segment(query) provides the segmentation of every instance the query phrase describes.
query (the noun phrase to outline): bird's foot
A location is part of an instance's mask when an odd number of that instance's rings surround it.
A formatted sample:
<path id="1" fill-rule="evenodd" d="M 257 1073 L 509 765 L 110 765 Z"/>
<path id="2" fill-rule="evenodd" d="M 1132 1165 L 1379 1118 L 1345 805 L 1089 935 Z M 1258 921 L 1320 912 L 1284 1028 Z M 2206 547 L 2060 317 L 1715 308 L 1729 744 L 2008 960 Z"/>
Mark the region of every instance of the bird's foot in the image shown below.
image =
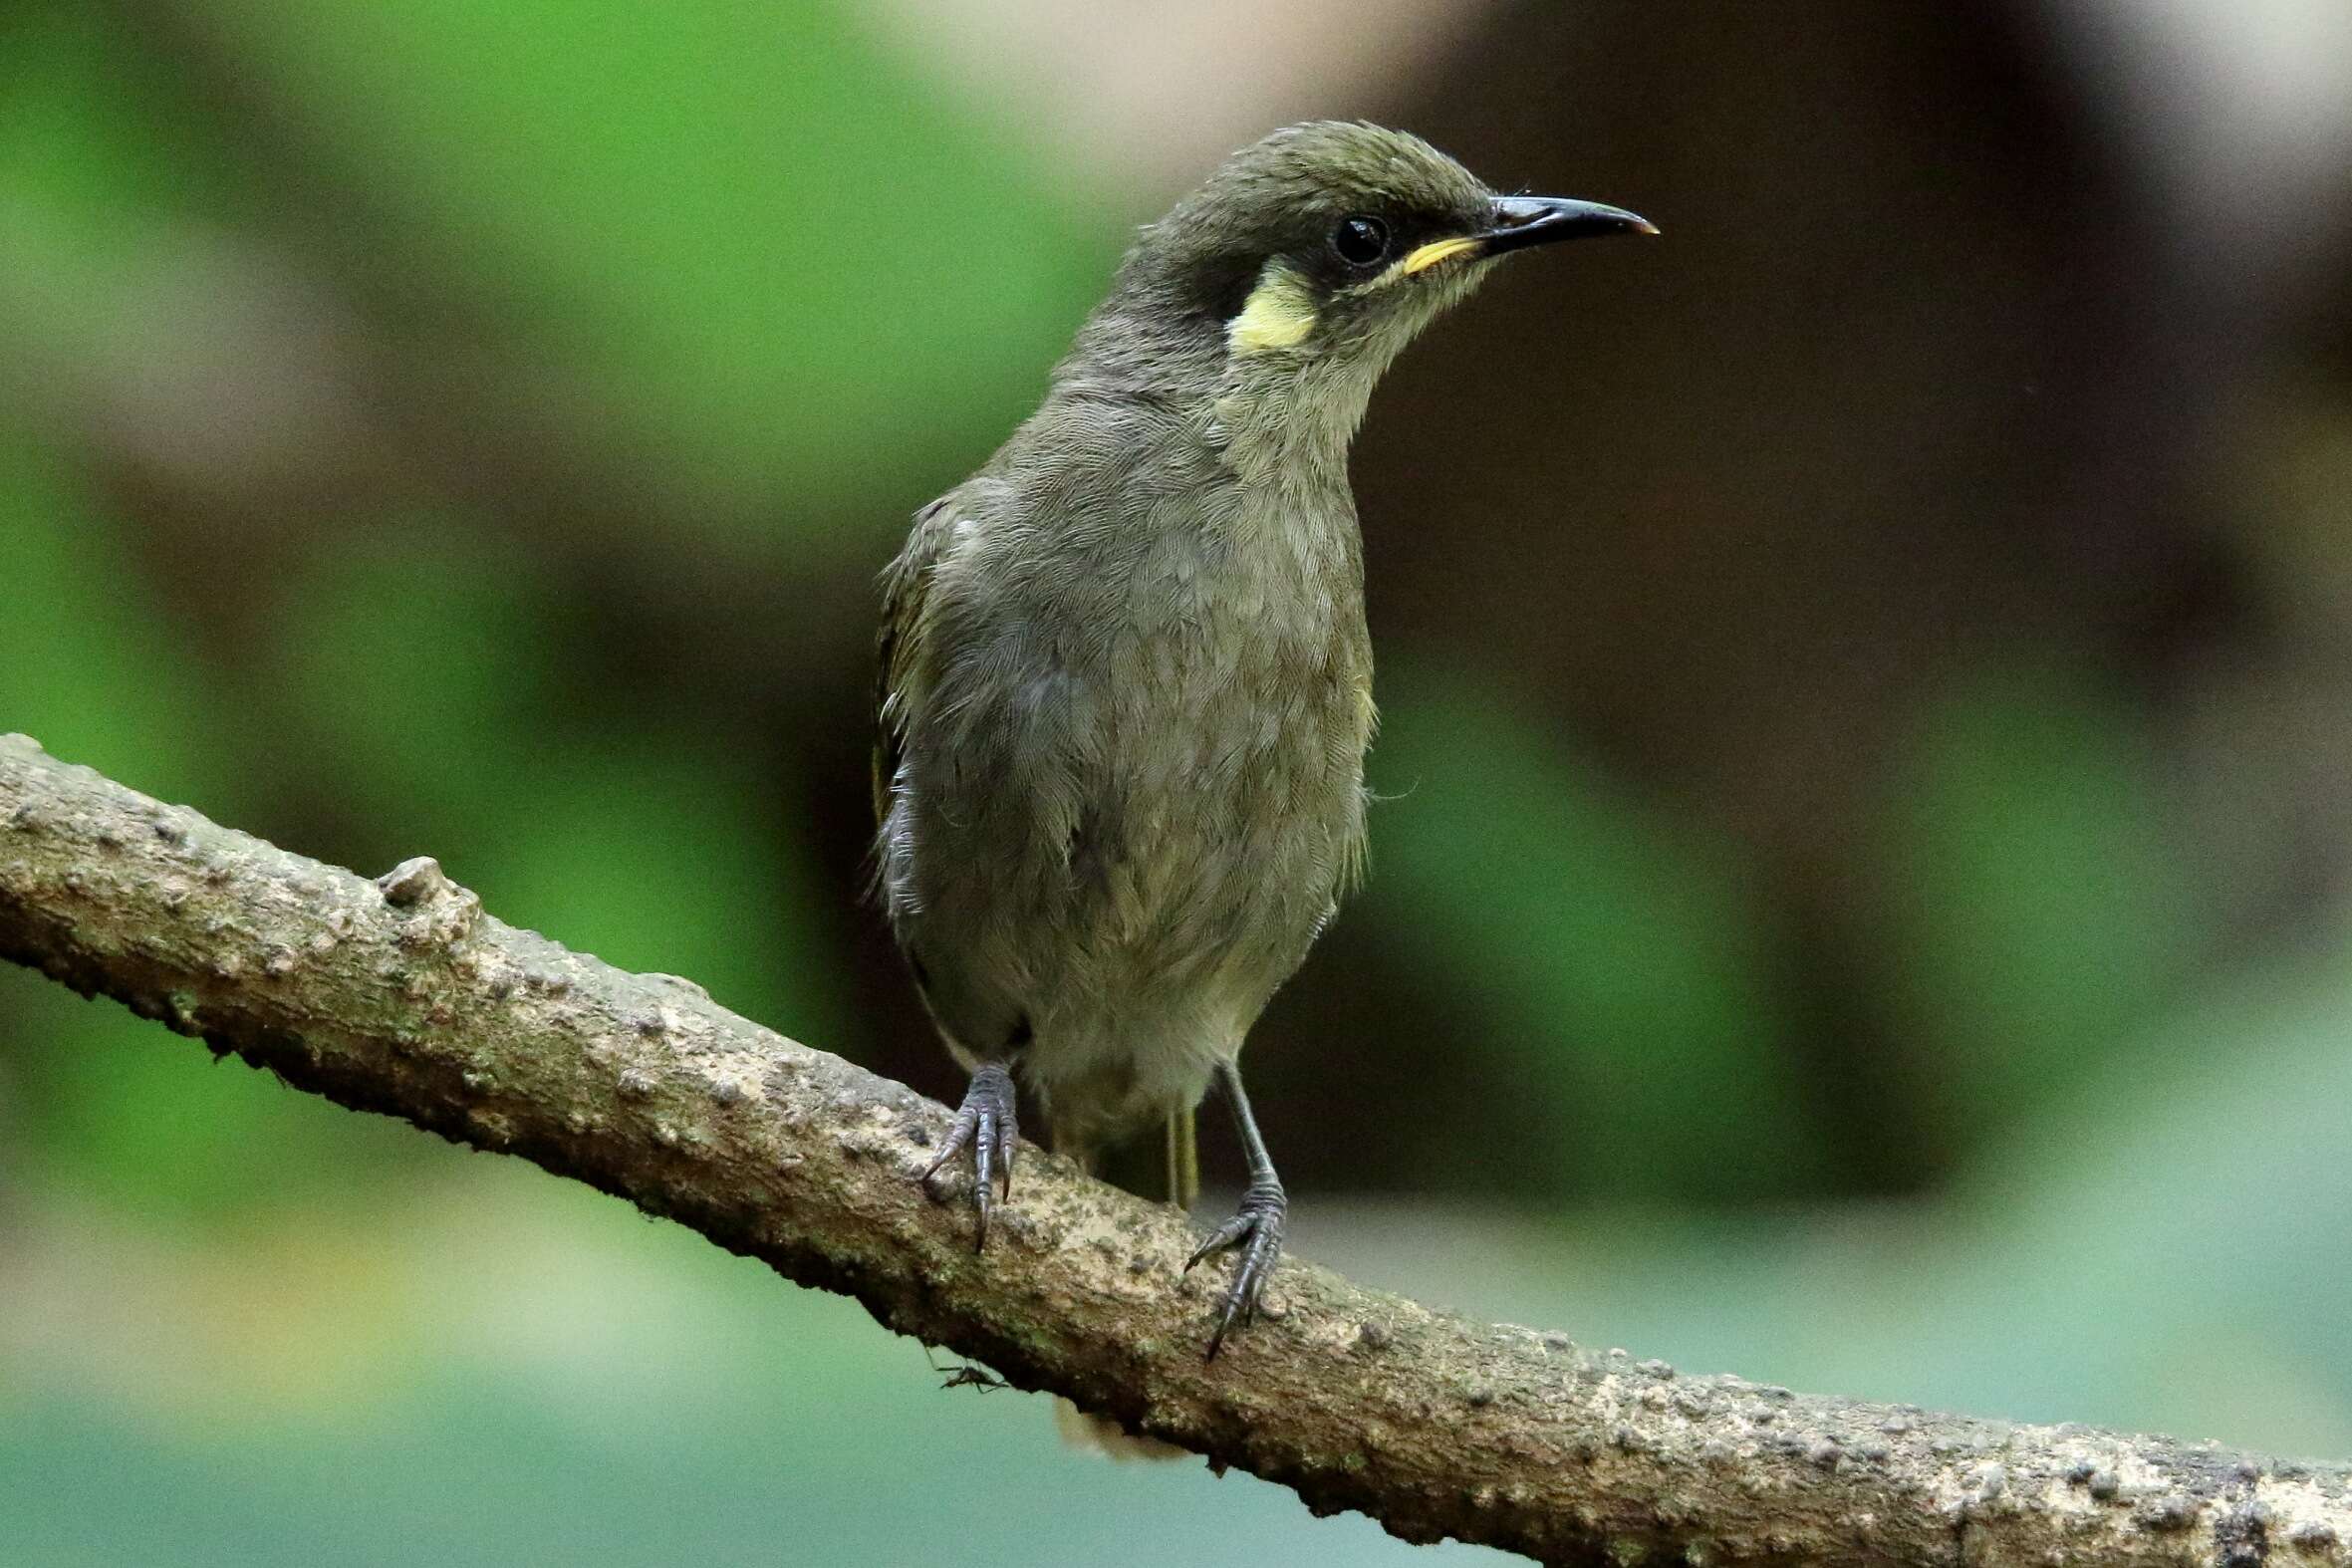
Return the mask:
<path id="1" fill-rule="evenodd" d="M 967 1145 L 971 1150 L 975 1176 L 971 1199 L 977 1215 L 975 1250 L 984 1249 L 990 1223 L 993 1188 L 1001 1178 L 1001 1196 L 1008 1201 L 1017 1138 L 1016 1091 L 1008 1069 L 1000 1063 L 985 1063 L 974 1073 L 940 1150 L 919 1177 L 928 1192 L 934 1176 Z"/>
<path id="2" fill-rule="evenodd" d="M 1184 1266 L 1186 1272 L 1214 1252 L 1237 1247 L 1240 1253 L 1204 1358 L 1213 1361 L 1229 1331 L 1254 1319 L 1264 1288 L 1280 1253 L 1287 1213 L 1287 1197 L 1278 1180 L 1254 1180 L 1246 1190 L 1235 1214 L 1216 1229 L 1194 1252 Z"/>

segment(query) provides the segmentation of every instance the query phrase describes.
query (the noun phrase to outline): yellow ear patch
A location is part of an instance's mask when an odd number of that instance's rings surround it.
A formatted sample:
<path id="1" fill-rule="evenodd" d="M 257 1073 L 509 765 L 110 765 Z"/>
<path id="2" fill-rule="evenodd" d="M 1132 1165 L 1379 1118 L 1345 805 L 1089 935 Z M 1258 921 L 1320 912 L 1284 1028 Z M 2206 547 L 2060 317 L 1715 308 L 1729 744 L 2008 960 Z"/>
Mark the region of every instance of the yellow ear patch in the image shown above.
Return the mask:
<path id="1" fill-rule="evenodd" d="M 1409 253 L 1399 265 L 1399 270 L 1406 275 L 1414 275 L 1457 255 L 1477 250 L 1481 244 L 1477 238 L 1457 236 L 1429 242 Z"/>
<path id="2" fill-rule="evenodd" d="M 1240 311 L 1227 326 L 1228 351 L 1236 356 L 1297 347 L 1313 332 L 1318 317 L 1306 281 L 1278 263 L 1269 263 Z"/>

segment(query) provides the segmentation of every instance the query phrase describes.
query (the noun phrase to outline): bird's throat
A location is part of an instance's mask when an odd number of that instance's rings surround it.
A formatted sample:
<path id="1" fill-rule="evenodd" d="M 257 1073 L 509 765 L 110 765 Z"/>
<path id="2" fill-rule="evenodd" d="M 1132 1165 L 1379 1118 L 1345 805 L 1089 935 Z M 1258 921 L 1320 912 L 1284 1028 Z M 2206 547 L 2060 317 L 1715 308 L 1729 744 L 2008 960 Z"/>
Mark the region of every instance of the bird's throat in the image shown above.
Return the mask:
<path id="1" fill-rule="evenodd" d="M 1349 448 L 1364 415 L 1378 374 L 1375 368 L 1345 361 L 1305 362 L 1286 358 L 1278 364 L 1251 355 L 1232 359 L 1213 406 L 1213 429 L 1227 461 L 1245 480 L 1285 484 L 1344 483 Z"/>

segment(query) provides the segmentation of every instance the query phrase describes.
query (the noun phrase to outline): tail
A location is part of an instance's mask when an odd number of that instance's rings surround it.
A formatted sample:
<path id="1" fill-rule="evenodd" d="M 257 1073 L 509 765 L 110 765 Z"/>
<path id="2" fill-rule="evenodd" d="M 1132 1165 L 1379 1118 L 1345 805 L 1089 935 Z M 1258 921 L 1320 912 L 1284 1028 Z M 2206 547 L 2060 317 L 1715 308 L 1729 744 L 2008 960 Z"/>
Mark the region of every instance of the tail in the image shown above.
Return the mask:
<path id="1" fill-rule="evenodd" d="M 1188 1456 L 1186 1450 L 1155 1438 L 1130 1434 L 1115 1421 L 1084 1412 L 1067 1400 L 1057 1396 L 1053 1405 L 1057 1429 L 1066 1446 L 1099 1453 L 1117 1461 L 1176 1459 Z M 1170 1115 L 1164 1125 L 1161 1195 L 1179 1208 L 1189 1210 L 1197 1200 L 1199 1185 L 1195 1112 L 1190 1106 Z M 1103 1151 L 1070 1138 L 1058 1125 L 1050 1131 L 1056 1152 L 1066 1154 L 1091 1175 L 1099 1174 Z"/>
<path id="2" fill-rule="evenodd" d="M 1195 1111 L 1193 1107 L 1188 1106 L 1169 1116 L 1165 1124 L 1166 1179 L 1164 1194 L 1167 1200 L 1180 1209 L 1188 1211 L 1196 1204 L 1199 1193 L 1199 1174 Z"/>
<path id="3" fill-rule="evenodd" d="M 1144 1196 L 1160 1198 L 1187 1211 L 1197 1202 L 1200 1187 L 1195 1111 L 1189 1107 L 1170 1114 L 1165 1120 L 1158 1161 L 1153 1160 L 1150 1147 L 1141 1136 L 1113 1145 L 1102 1143 L 1095 1129 L 1049 1115 L 1049 1140 L 1055 1152 L 1072 1160 L 1086 1173 Z"/>
<path id="4" fill-rule="evenodd" d="M 1054 1397 L 1054 1416 L 1057 1430 L 1065 1445 L 1078 1451 L 1097 1453 L 1118 1462 L 1178 1459 L 1190 1456 L 1188 1450 L 1153 1437 L 1131 1434 L 1114 1421 L 1082 1411 L 1064 1397 Z"/>

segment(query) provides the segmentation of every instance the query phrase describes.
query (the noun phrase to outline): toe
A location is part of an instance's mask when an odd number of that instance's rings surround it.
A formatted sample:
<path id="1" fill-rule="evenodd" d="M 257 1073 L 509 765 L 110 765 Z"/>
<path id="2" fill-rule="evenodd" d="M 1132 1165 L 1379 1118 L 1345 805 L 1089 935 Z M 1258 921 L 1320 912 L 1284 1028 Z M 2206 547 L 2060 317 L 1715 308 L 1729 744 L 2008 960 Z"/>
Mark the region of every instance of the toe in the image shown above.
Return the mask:
<path id="1" fill-rule="evenodd" d="M 1182 1267 L 1187 1272 L 1207 1257 L 1241 1242 L 1252 1230 L 1252 1220 L 1245 1214 L 1238 1214 L 1223 1223 L 1194 1249 Z"/>
<path id="2" fill-rule="evenodd" d="M 979 1111 L 977 1132 L 973 1142 L 975 1176 L 973 1199 L 978 1215 L 975 1250 L 984 1250 L 992 1208 L 993 1167 L 998 1147 L 996 1117 L 992 1108 L 984 1105 Z"/>
<path id="3" fill-rule="evenodd" d="M 1278 1259 L 1283 1237 L 1285 1212 L 1278 1203 L 1246 1207 L 1212 1234 L 1186 1264 L 1186 1269 L 1220 1248 L 1241 1244 L 1241 1251 L 1223 1298 L 1204 1358 L 1214 1360 L 1232 1329 L 1249 1324 L 1256 1316 L 1266 1283 Z"/>
<path id="4" fill-rule="evenodd" d="M 937 1153 L 921 1174 L 920 1180 L 927 1186 L 938 1172 L 971 1141 L 975 1130 L 977 1118 L 974 1110 L 968 1106 L 959 1110 L 954 1117 Z"/>
<path id="5" fill-rule="evenodd" d="M 1002 1197 L 1009 1202 L 1018 1135 L 1013 1118 L 1009 1111 L 1000 1118 L 997 1130 L 997 1164 L 1000 1176 Z"/>
<path id="6" fill-rule="evenodd" d="M 921 1184 L 936 1198 L 932 1179 L 968 1147 L 972 1155 L 974 1181 L 970 1200 L 977 1216 L 975 1246 L 984 1249 L 994 1207 L 1001 1198 L 1009 1202 L 1014 1155 L 1018 1137 L 1015 1091 L 1009 1073 L 1000 1064 L 986 1064 L 976 1071 L 936 1153 L 921 1173 Z"/>

